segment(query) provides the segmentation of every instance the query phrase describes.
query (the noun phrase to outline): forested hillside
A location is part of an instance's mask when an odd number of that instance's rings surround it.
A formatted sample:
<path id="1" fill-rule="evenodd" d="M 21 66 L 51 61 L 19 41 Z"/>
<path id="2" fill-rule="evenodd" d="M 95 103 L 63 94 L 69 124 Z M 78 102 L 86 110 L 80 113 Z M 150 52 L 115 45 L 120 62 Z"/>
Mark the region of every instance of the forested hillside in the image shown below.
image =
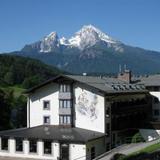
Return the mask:
<path id="1" fill-rule="evenodd" d="M 38 60 L 36 60 L 29 58 L 25 58 L 23 57 L 3 54 L 1 55 L 0 56 L 0 83 L 6 85 L 4 84 L 11 85 L 20 85 L 24 88 L 29 88 L 42 82 L 45 80 L 50 78 L 60 73 L 62 73 L 60 70 L 54 67 L 49 66 L 43 63 Z"/>
<path id="2" fill-rule="evenodd" d="M 29 58 L 22 57 L 10 55 L 3 54 L 1 55 L 0 56 L 0 111 L 0 130 L 3 130 L 13 128 L 25 127 L 26 125 L 26 113 L 27 115 L 26 108 L 27 103 L 26 105 L 27 100 L 25 96 L 23 93 L 26 89 L 38 84 L 42 82 L 63 72 L 58 69 L 54 67 L 51 67 L 37 60 L 36 60 Z"/>

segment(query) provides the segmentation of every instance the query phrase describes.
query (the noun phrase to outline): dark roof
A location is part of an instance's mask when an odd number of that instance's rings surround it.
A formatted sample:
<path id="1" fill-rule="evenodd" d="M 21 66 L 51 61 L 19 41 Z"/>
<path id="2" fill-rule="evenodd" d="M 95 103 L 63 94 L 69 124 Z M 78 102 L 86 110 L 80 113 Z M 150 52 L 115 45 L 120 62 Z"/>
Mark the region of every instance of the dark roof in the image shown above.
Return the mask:
<path id="1" fill-rule="evenodd" d="M 138 78 L 139 81 L 138 84 L 144 84 L 146 86 L 160 86 L 160 74 L 155 74 L 157 75 L 152 75 L 141 77 Z"/>
<path id="2" fill-rule="evenodd" d="M 147 92 L 143 84 L 134 84 L 128 83 L 124 81 L 120 80 L 116 78 L 106 77 L 85 76 L 71 75 L 59 75 L 61 76 L 54 77 L 54 78 L 47 81 L 43 83 L 28 90 L 26 93 L 29 93 L 34 91 L 39 88 L 48 84 L 55 81 L 56 80 L 61 77 L 66 78 L 70 80 L 82 83 L 95 88 L 105 93 L 132 93 Z"/>
<path id="3" fill-rule="evenodd" d="M 98 132 L 88 130 L 79 128 L 66 128 L 58 126 L 46 125 L 40 125 L 42 126 L 38 126 L 30 128 L 24 128 L 11 130 L 3 131 L 0 132 L 0 136 L 11 137 L 19 138 L 38 139 L 46 140 L 59 141 L 73 142 L 80 143 L 84 143 L 93 139 L 96 139 L 105 136 L 105 134 Z"/>
<path id="4" fill-rule="evenodd" d="M 106 93 L 127 93 L 132 92 L 130 93 L 135 92 L 142 92 L 146 91 L 144 85 L 135 84 L 128 83 L 124 81 L 120 80 L 117 78 L 106 77 L 102 77 L 98 76 L 100 77 L 88 76 L 79 76 L 71 75 L 67 75 L 67 77 L 68 77 L 75 80 L 89 85 L 90 86 L 94 87 L 100 90 L 105 92 Z"/>

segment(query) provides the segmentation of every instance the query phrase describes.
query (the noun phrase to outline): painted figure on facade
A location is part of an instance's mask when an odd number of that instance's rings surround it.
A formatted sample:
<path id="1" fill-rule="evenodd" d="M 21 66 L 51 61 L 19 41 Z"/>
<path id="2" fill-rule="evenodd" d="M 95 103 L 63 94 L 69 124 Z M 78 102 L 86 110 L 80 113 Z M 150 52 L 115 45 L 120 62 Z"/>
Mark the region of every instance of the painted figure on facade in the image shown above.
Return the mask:
<path id="1" fill-rule="evenodd" d="M 96 118 L 97 120 L 97 113 L 98 115 L 97 106 L 96 108 L 98 101 L 97 95 L 93 94 L 87 94 L 87 92 L 85 91 L 81 91 L 83 92 L 79 95 L 77 105 L 77 109 L 79 113 L 90 118 L 93 122 Z"/>

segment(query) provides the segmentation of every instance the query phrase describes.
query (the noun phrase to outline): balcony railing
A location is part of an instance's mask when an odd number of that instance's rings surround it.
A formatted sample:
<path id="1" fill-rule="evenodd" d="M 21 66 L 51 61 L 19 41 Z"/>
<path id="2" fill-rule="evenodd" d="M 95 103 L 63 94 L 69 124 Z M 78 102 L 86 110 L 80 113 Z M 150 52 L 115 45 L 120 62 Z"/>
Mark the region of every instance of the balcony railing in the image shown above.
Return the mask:
<path id="1" fill-rule="evenodd" d="M 145 105 L 141 105 L 129 106 L 120 106 L 119 108 L 119 106 L 112 108 L 111 112 L 112 114 L 123 113 L 127 113 L 135 111 L 142 111 L 149 110 L 149 107 L 151 107 L 147 104 L 143 104 Z"/>
<path id="2" fill-rule="evenodd" d="M 59 99 L 65 99 L 66 100 L 67 99 L 71 99 L 72 97 L 72 93 L 70 92 L 59 92 Z"/>
<path id="3" fill-rule="evenodd" d="M 59 108 L 59 114 L 62 115 L 71 115 L 71 108 Z"/>

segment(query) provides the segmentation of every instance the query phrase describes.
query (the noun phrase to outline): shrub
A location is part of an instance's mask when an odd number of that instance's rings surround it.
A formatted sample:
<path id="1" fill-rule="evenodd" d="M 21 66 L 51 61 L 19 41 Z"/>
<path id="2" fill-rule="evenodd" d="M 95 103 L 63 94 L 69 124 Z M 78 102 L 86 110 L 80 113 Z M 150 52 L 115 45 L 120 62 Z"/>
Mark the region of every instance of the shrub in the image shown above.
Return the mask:
<path id="1" fill-rule="evenodd" d="M 134 143 L 143 142 L 145 141 L 141 134 L 140 133 L 139 131 L 138 133 L 137 133 L 132 137 L 132 141 L 130 142 Z"/>

